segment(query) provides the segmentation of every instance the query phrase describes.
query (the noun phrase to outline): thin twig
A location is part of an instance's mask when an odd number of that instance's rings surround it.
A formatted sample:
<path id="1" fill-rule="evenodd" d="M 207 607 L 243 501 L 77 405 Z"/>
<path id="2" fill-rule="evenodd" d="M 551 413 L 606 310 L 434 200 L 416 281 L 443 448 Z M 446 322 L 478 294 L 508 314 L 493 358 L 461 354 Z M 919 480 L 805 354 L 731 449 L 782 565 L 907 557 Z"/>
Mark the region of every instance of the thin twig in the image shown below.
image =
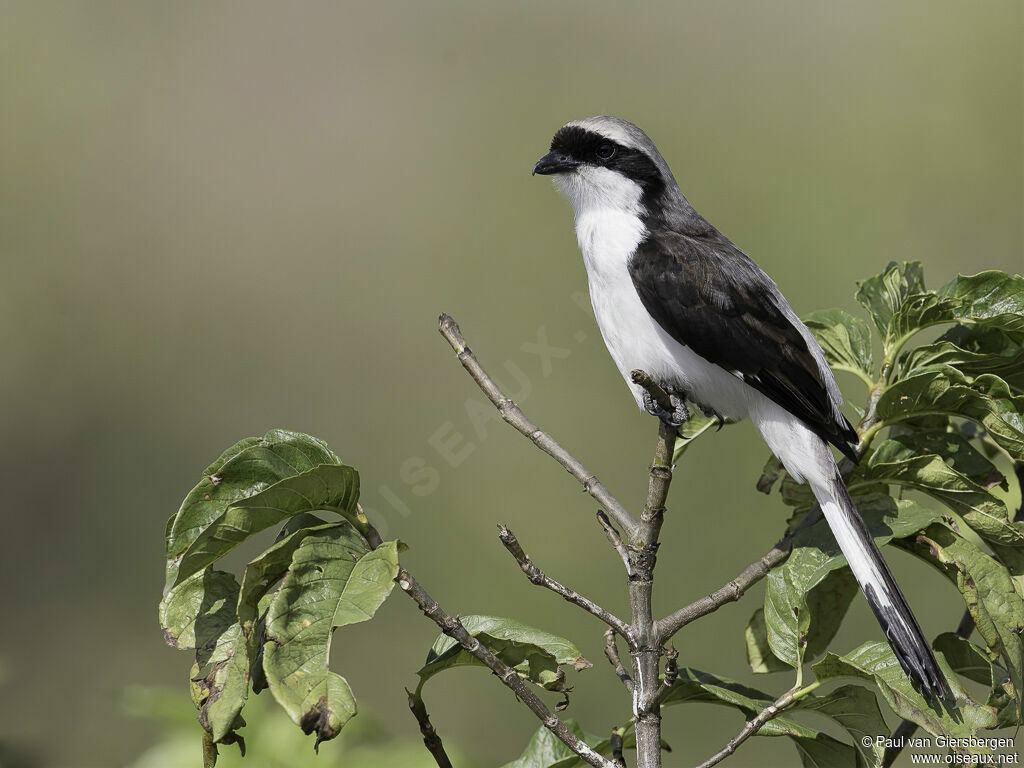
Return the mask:
<path id="1" fill-rule="evenodd" d="M 603 510 L 598 510 L 596 514 L 598 521 L 612 546 L 620 556 L 626 568 L 627 576 L 633 575 L 628 552 L 618 532 L 612 524 Z"/>
<path id="2" fill-rule="evenodd" d="M 618 650 L 615 632 L 610 626 L 604 633 L 605 639 L 605 645 L 604 652 L 606 657 L 612 666 L 616 674 L 627 690 L 631 697 L 634 693 L 634 683 L 632 678 L 622 662 Z"/>
<path id="3" fill-rule="evenodd" d="M 581 608 L 611 627 L 630 643 L 632 634 L 629 626 L 626 622 L 577 592 L 566 587 L 557 581 L 547 576 L 526 554 L 514 533 L 504 525 L 498 525 L 500 542 L 514 558 L 531 583 L 544 587 L 559 595 L 565 600 Z"/>
<path id="4" fill-rule="evenodd" d="M 605 508 L 621 529 L 631 536 L 636 532 L 638 524 L 621 503 L 579 461 L 548 434 L 536 426 L 525 414 L 501 389 L 482 366 L 467 345 L 457 323 L 447 313 L 439 316 L 439 331 L 453 348 L 463 366 L 484 393 L 496 407 L 504 420 L 528 438 L 544 452 L 553 458 L 581 483 L 586 491 Z"/>
<path id="5" fill-rule="evenodd" d="M 786 534 L 762 557 L 745 568 L 738 576 L 707 595 L 675 611 L 656 622 L 656 635 L 660 643 L 665 643 L 677 632 L 688 624 L 719 609 L 725 604 L 739 600 L 749 588 L 764 578 L 770 570 L 785 561 L 792 549 L 792 541 L 796 533 L 820 519 L 820 509 L 815 507 L 792 532 Z"/>
<path id="6" fill-rule="evenodd" d="M 409 573 L 405 568 L 400 566 L 395 580 L 399 587 L 415 601 L 422 612 L 436 624 L 444 634 L 456 640 L 463 648 L 489 668 L 537 717 L 546 728 L 579 757 L 596 768 L 614 768 L 614 763 L 603 757 L 578 737 L 524 682 L 515 670 L 507 665 L 468 632 L 457 617 L 447 615 L 438 604 Z"/>
<path id="7" fill-rule="evenodd" d="M 741 731 L 728 742 L 721 750 L 700 765 L 696 768 L 710 768 L 734 753 L 739 746 L 758 731 L 762 727 L 788 707 L 818 686 L 817 682 L 803 688 L 795 688 L 783 694 L 751 720 L 747 722 Z"/>
<path id="8" fill-rule="evenodd" d="M 453 768 L 451 762 L 444 749 L 443 744 L 430 721 L 423 699 L 417 693 L 406 690 L 409 707 L 418 723 L 425 747 L 432 756 L 439 768 Z"/>

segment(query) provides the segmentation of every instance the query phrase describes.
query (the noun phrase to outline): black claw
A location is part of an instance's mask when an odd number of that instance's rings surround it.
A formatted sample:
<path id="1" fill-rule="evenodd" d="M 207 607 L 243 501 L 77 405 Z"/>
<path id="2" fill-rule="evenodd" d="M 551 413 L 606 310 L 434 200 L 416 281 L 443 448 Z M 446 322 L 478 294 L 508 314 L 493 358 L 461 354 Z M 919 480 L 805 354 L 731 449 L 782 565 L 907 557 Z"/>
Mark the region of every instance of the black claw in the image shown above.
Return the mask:
<path id="1" fill-rule="evenodd" d="M 649 413 L 657 417 L 668 426 L 679 427 L 690 419 L 690 414 L 685 404 L 685 400 L 675 394 L 670 393 L 669 398 L 674 410 L 669 411 L 660 406 L 645 389 L 643 395 L 643 402 L 645 410 Z"/>
<path id="2" fill-rule="evenodd" d="M 702 406 L 701 409 L 703 413 L 706 417 L 717 419 L 718 424 L 716 432 L 721 430 L 725 423 L 724 418 L 716 410 Z"/>

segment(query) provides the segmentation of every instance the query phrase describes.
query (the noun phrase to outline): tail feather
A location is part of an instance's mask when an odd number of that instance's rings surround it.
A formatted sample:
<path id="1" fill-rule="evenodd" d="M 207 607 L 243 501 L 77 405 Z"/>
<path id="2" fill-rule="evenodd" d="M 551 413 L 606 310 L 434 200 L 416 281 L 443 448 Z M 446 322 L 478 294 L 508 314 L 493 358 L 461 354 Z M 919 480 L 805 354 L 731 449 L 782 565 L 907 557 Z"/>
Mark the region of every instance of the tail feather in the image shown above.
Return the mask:
<path id="1" fill-rule="evenodd" d="M 837 471 L 825 488 L 812 486 L 826 519 L 897 659 L 916 690 L 927 698 L 942 700 L 952 698 L 952 693 L 929 645 L 901 591 L 859 513 Z"/>

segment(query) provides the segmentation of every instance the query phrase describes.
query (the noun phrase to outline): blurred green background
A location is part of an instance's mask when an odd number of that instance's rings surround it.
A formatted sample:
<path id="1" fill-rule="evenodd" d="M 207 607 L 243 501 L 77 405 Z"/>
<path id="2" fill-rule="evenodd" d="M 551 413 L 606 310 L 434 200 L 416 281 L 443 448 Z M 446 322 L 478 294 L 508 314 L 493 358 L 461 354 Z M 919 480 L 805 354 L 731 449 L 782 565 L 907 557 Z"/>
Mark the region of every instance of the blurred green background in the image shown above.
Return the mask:
<path id="1" fill-rule="evenodd" d="M 578 676 L 569 714 L 600 734 L 628 716 L 628 703 L 602 658 L 601 626 L 526 582 L 496 541 L 495 522 L 508 523 L 543 569 L 616 610 L 624 607 L 622 568 L 593 521 L 594 503 L 555 465 L 500 422 L 473 426 L 482 399 L 435 329 L 439 311 L 454 314 L 476 352 L 528 411 L 629 503 L 641 503 L 655 425 L 636 411 L 601 342 L 588 307 L 572 299 L 586 287 L 567 203 L 530 170 L 562 122 L 604 112 L 635 120 L 658 142 L 691 203 L 771 272 L 799 313 L 835 306 L 853 309 L 854 282 L 896 259 L 922 259 L 933 286 L 958 271 L 1021 270 L 1024 247 L 1022 7 L 1019 2 L 708 2 L 314 3 L 4 2 L 0 34 L 0 370 L 3 504 L 0 761 L 21 766 L 126 766 L 166 737 L 169 726 L 131 716 L 124 689 L 173 687 L 180 718 L 192 718 L 186 687 L 189 658 L 163 645 L 155 616 L 163 575 L 163 524 L 207 463 L 234 440 L 279 426 L 317 433 L 363 474 L 364 501 L 385 533 L 408 542 L 407 565 L 449 611 L 505 613 L 575 640 L 597 665 Z M 785 507 L 753 490 L 766 450 L 748 425 L 704 439 L 678 472 L 659 565 L 658 607 L 664 611 L 721 584 L 767 548 L 781 530 Z M 416 741 L 403 695 L 436 632 L 401 597 L 336 640 L 332 661 L 391 744 Z M 465 669 L 432 682 L 429 702 L 439 732 L 481 766 L 497 765 L 518 755 L 537 722 L 485 672 Z M 747 680 L 741 630 L 760 599 L 759 591 L 678 636 L 681 662 Z M 708 756 L 738 729 L 741 716 L 727 709 L 670 710 L 664 730 L 680 766 Z M 953 588 L 896 552 L 890 559 L 928 633 L 953 629 L 960 613 Z M 729 764 L 793 764 L 791 746 L 763 738 Z M 859 599 L 836 647 L 850 648 L 879 631 Z M 562 350 L 549 366 L 523 346 L 539 339 Z M 247 731 L 271 727 L 272 708 L 263 700 Z M 326 743 L 316 765 L 333 765 L 343 748 Z M 850 399 L 863 399 L 862 384 L 842 380 Z M 781 692 L 791 681 L 761 678 L 757 683 Z M 271 765 L 256 749 L 245 765 Z"/>

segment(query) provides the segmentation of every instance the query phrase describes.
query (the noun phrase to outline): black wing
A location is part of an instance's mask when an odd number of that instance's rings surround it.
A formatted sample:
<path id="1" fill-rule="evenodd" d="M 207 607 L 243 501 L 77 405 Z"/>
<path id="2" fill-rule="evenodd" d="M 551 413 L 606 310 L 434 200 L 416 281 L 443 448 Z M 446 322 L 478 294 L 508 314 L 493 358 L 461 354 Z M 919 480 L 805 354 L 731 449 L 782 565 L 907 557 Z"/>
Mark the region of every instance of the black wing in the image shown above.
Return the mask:
<path id="1" fill-rule="evenodd" d="M 815 432 L 853 459 L 857 435 L 831 396 L 819 365 L 794 321 L 799 322 L 771 279 L 747 256 L 717 232 L 711 238 L 686 236 L 670 232 L 654 232 L 640 245 L 628 264 L 634 285 L 646 309 L 672 337 L 707 360 L 741 376 L 744 381 L 805 422 Z"/>

